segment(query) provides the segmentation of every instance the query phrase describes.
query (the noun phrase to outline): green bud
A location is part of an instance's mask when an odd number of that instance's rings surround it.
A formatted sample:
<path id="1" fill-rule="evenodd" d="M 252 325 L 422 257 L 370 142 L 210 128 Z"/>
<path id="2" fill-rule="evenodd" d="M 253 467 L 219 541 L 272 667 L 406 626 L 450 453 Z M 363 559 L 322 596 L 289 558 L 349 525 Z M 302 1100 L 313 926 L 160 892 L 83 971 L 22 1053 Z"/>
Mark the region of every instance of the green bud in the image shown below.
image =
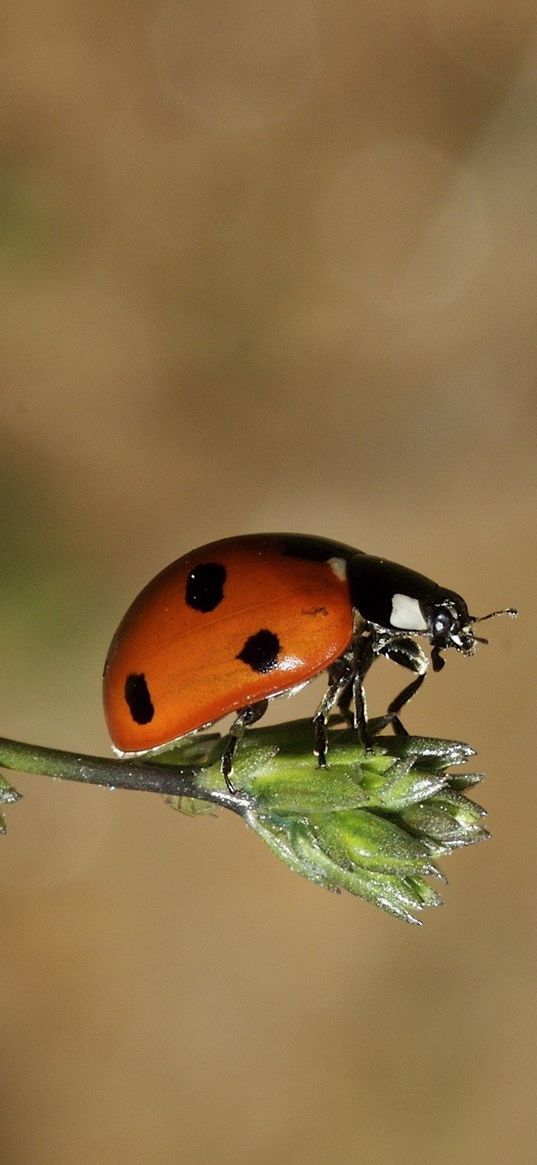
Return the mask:
<path id="1" fill-rule="evenodd" d="M 465 797 L 463 792 L 481 779 L 477 774 L 452 775 L 450 768 L 467 762 L 474 754 L 472 747 L 459 742 L 401 736 L 377 738 L 372 749 L 364 750 L 357 742 L 355 731 L 345 728 L 332 732 L 327 769 L 320 769 L 313 758 L 311 721 L 303 720 L 268 728 L 250 728 L 238 751 L 232 780 L 239 790 L 244 820 L 289 868 L 328 890 L 345 891 L 363 898 L 404 921 L 416 923 L 416 912 L 441 904 L 442 898 L 427 878 L 443 878 L 432 859 L 489 836 L 482 825 L 483 810 Z M 212 736 L 208 745 L 201 736 L 173 751 L 174 764 L 205 758 L 197 779 L 200 790 L 225 786 L 218 770 L 223 744 Z"/>

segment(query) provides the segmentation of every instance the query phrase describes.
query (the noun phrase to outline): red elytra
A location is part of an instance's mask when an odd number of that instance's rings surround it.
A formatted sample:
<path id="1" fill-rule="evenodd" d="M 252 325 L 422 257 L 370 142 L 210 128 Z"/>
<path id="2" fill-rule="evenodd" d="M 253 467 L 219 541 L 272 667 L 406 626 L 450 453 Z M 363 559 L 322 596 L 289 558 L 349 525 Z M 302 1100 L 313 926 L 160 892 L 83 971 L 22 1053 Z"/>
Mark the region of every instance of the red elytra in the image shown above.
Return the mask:
<path id="1" fill-rule="evenodd" d="M 142 591 L 126 613 L 112 641 L 105 664 L 103 686 L 105 718 L 116 751 L 124 756 L 160 749 L 178 739 L 229 714 L 305 684 L 343 655 L 353 638 L 353 615 L 346 565 L 356 551 L 340 543 L 312 536 L 272 534 L 236 537 L 215 542 L 187 554 L 166 567 Z"/>

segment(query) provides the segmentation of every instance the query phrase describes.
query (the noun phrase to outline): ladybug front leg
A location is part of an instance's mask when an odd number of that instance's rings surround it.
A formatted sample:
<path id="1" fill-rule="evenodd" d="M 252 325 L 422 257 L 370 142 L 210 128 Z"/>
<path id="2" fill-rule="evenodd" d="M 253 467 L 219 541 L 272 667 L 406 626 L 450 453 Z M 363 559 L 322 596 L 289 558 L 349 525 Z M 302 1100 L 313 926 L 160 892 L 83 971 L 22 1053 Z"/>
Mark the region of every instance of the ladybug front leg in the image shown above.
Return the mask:
<path id="1" fill-rule="evenodd" d="M 238 790 L 230 779 L 233 771 L 233 762 L 239 744 L 244 735 L 246 728 L 259 720 L 267 710 L 269 700 L 265 699 L 244 709 L 240 712 L 231 726 L 229 733 L 228 740 L 221 759 L 221 772 L 225 780 L 230 793 L 235 794 Z"/>
<path id="2" fill-rule="evenodd" d="M 424 681 L 429 665 L 429 660 L 423 651 L 410 636 L 396 636 L 385 642 L 379 647 L 377 654 L 385 657 L 417 674 L 417 678 L 407 685 L 389 705 L 387 711 L 387 720 L 392 726 L 396 734 L 403 735 L 408 735 L 398 715 L 400 711 L 416 693 Z"/>

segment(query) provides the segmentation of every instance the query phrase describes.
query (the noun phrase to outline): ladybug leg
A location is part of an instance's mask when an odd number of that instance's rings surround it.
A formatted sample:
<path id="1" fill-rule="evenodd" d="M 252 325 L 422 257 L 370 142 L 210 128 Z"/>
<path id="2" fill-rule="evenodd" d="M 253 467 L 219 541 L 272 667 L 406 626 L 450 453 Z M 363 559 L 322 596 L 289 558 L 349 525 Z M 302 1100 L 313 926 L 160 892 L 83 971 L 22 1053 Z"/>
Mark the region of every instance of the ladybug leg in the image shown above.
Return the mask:
<path id="1" fill-rule="evenodd" d="M 265 699 L 246 708 L 240 712 L 231 726 L 229 733 L 228 740 L 221 759 L 221 772 L 225 780 L 230 793 L 235 794 L 238 790 L 230 779 L 233 771 L 233 763 L 238 746 L 245 733 L 246 728 L 259 720 L 267 710 L 269 700 Z"/>
<path id="2" fill-rule="evenodd" d="M 352 698 L 354 702 L 354 711 L 353 724 L 357 732 L 360 743 L 367 748 L 371 748 L 371 740 L 368 730 L 366 696 L 363 682 L 377 654 L 377 642 L 375 632 L 367 629 L 356 636 L 353 647 L 353 657 L 354 663 L 352 685 Z"/>
<path id="3" fill-rule="evenodd" d="M 326 767 L 326 756 L 328 747 L 327 734 L 327 722 L 329 714 L 334 705 L 339 703 L 352 681 L 353 673 L 353 663 L 351 655 L 345 655 L 330 669 L 328 687 L 313 719 L 314 731 L 314 755 L 318 756 L 318 767 Z"/>
<path id="4" fill-rule="evenodd" d="M 417 674 L 417 678 L 407 685 L 389 705 L 387 711 L 387 717 L 397 735 L 408 735 L 398 715 L 400 711 L 416 693 L 424 681 L 429 665 L 429 660 L 421 648 L 408 636 L 398 636 L 384 643 L 379 649 L 378 653 L 398 664 Z"/>
<path id="5" fill-rule="evenodd" d="M 354 727 L 354 714 L 351 710 L 351 706 L 353 701 L 354 691 L 354 683 L 352 678 L 337 701 L 337 710 L 341 717 L 348 727 Z"/>

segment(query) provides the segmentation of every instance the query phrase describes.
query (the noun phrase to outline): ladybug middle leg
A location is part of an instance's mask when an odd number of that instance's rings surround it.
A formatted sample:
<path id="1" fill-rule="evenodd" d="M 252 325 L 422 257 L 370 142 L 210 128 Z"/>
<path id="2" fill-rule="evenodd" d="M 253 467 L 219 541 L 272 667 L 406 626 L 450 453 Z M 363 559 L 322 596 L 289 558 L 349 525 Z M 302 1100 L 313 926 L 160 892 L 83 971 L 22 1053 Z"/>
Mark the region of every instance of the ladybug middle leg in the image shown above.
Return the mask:
<path id="1" fill-rule="evenodd" d="M 349 703 L 354 701 L 354 708 L 353 725 L 357 732 L 359 741 L 365 748 L 370 748 L 371 740 L 368 730 L 366 696 L 363 682 L 377 654 L 377 642 L 375 632 L 366 628 L 361 629 L 355 637 L 353 645 L 353 673 Z"/>
<path id="2" fill-rule="evenodd" d="M 329 714 L 334 705 L 340 706 L 340 702 L 345 700 L 347 691 L 353 680 L 354 668 L 352 653 L 346 653 L 330 668 L 328 687 L 313 719 L 314 731 L 314 753 L 317 757 L 319 767 L 326 767 L 326 757 L 328 748 L 327 733 L 327 722 Z M 342 715 L 346 715 L 342 707 Z"/>
<path id="3" fill-rule="evenodd" d="M 266 712 L 268 705 L 268 700 L 264 699 L 244 709 L 240 712 L 231 726 L 229 733 L 228 740 L 221 759 L 221 772 L 231 794 L 237 793 L 237 789 L 230 779 L 233 771 L 233 762 L 239 744 L 244 735 L 246 728 L 259 720 Z"/>

